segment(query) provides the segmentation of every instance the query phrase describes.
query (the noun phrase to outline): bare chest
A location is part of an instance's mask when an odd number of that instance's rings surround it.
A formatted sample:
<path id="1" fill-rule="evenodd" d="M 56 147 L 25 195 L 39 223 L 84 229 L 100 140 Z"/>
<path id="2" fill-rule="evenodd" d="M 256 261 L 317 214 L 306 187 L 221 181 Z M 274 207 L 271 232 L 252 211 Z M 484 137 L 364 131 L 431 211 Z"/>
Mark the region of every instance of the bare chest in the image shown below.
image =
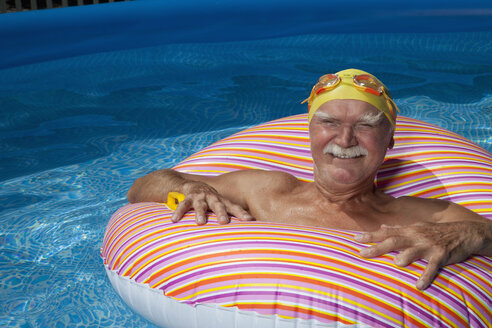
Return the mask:
<path id="1" fill-rule="evenodd" d="M 406 225 L 418 221 L 415 215 L 406 211 L 399 210 L 393 206 L 376 206 L 373 204 L 358 204 L 354 206 L 345 206 L 341 207 L 336 205 L 322 204 L 323 206 L 302 198 L 286 196 L 282 196 L 272 197 L 259 200 L 256 206 L 250 209 L 254 217 L 260 221 L 265 221 L 300 225 L 359 231 L 373 231 L 378 229 L 382 224 L 395 225 Z"/>

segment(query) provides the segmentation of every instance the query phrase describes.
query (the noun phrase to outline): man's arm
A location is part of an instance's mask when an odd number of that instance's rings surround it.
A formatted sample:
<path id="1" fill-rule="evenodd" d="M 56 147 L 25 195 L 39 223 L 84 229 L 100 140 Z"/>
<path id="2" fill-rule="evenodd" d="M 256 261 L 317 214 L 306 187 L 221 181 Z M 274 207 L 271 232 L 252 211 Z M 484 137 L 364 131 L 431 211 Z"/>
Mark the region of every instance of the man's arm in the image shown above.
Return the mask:
<path id="1" fill-rule="evenodd" d="M 162 203 L 167 201 L 167 196 L 169 192 L 174 191 L 179 192 L 185 195 L 185 200 L 180 202 L 171 219 L 175 222 L 179 221 L 187 211 L 194 209 L 196 213 L 196 222 L 199 224 L 206 224 L 206 212 L 210 210 L 216 214 L 220 224 L 225 224 L 229 222 L 229 214 L 233 215 L 241 220 L 253 220 L 252 216 L 245 210 L 245 206 L 246 202 L 241 198 L 241 193 L 235 192 L 234 187 L 240 187 L 240 183 L 242 171 L 233 172 L 214 177 L 187 174 L 168 169 L 153 172 L 136 180 L 126 195 L 130 203 L 135 203 L 149 201 Z"/>
<path id="2" fill-rule="evenodd" d="M 382 225 L 379 230 L 358 235 L 355 240 L 360 242 L 377 244 L 361 250 L 361 256 L 372 258 L 393 251 L 401 251 L 395 258 L 395 263 L 399 266 L 406 266 L 419 259 L 425 259 L 429 262 L 417 283 L 417 288 L 423 290 L 429 286 L 437 274 L 440 267 L 465 260 L 472 255 L 492 256 L 492 222 L 469 210 L 459 205 L 439 200 L 427 200 L 422 199 L 412 202 L 412 207 L 417 205 L 431 208 L 432 220 L 423 221 L 407 226 L 394 226 Z"/>

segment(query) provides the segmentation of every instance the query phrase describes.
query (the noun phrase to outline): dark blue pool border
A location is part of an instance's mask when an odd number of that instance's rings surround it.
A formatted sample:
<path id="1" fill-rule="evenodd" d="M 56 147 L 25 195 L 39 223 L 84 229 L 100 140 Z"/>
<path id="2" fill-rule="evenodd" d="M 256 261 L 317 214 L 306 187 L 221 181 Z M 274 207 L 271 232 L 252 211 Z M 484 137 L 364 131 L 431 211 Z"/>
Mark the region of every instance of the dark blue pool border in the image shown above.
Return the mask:
<path id="1" fill-rule="evenodd" d="M 306 34 L 343 33 L 430 33 L 484 31 L 492 31 L 492 1 L 478 0 L 457 1 L 453 0 L 413 0 L 409 1 L 387 0 L 333 0 L 327 1 L 303 0 L 270 0 L 266 2 L 259 0 L 165 0 L 138 0 L 130 2 L 123 2 L 6 14 L 0 14 L 0 69 L 49 60 L 94 53 L 175 43 L 202 42 L 214 42 L 252 40 Z"/>

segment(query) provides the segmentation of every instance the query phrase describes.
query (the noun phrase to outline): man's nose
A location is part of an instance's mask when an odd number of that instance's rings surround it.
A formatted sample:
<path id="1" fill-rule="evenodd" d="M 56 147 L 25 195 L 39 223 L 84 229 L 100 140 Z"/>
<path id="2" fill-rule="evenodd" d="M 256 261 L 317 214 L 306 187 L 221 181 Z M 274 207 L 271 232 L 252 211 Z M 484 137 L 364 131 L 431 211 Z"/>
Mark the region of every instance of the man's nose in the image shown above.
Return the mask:
<path id="1" fill-rule="evenodd" d="M 341 126 L 340 130 L 337 137 L 337 143 L 340 147 L 347 148 L 357 145 L 357 140 L 354 131 L 353 127 L 349 126 Z"/>

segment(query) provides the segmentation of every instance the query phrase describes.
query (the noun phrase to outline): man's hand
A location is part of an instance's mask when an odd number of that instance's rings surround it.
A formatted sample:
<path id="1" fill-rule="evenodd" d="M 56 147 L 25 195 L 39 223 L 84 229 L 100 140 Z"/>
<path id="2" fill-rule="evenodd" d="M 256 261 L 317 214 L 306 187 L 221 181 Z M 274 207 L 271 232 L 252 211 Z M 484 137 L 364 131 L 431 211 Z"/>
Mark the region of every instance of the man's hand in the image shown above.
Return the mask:
<path id="1" fill-rule="evenodd" d="M 403 267 L 419 259 L 426 259 L 428 263 L 423 273 L 417 282 L 416 287 L 422 291 L 432 283 L 440 268 L 446 265 L 463 261 L 473 254 L 478 254 L 484 247 L 484 236 L 490 227 L 487 223 L 472 221 L 461 221 L 459 222 L 435 223 L 418 223 L 407 226 L 394 226 L 382 225 L 378 231 L 364 233 L 354 237 L 356 241 L 364 243 L 378 243 L 361 250 L 360 255 L 367 258 L 377 257 L 392 251 L 401 251 L 394 259 L 396 265 Z"/>
<path id="2" fill-rule="evenodd" d="M 189 181 L 182 187 L 185 195 L 185 199 L 179 203 L 171 218 L 172 222 L 178 222 L 183 217 L 185 213 L 192 209 L 196 212 L 195 216 L 197 224 L 202 225 L 207 222 L 207 211 L 210 210 L 217 215 L 219 224 L 226 224 L 230 222 L 230 214 L 244 221 L 250 221 L 254 219 L 247 211 L 240 206 L 223 197 L 212 187 L 205 183 L 196 181 Z"/>
<path id="3" fill-rule="evenodd" d="M 196 211 L 196 220 L 197 224 L 205 224 L 207 220 L 206 214 L 209 209 L 216 214 L 220 224 L 226 224 L 230 222 L 229 214 L 245 221 L 253 220 L 253 217 L 241 206 L 220 195 L 214 187 L 222 185 L 239 185 L 229 178 L 237 175 L 237 171 L 221 175 L 225 179 L 217 184 L 216 177 L 210 177 L 188 174 L 175 171 L 171 169 L 161 169 L 153 172 L 137 179 L 128 192 L 127 196 L 130 203 L 145 202 L 153 202 L 164 203 L 168 201 L 168 197 L 171 192 L 182 194 L 186 197 L 184 200 L 179 202 L 171 219 L 174 222 L 181 220 L 185 213 L 192 209 Z M 234 191 L 228 190 L 232 197 Z"/>

